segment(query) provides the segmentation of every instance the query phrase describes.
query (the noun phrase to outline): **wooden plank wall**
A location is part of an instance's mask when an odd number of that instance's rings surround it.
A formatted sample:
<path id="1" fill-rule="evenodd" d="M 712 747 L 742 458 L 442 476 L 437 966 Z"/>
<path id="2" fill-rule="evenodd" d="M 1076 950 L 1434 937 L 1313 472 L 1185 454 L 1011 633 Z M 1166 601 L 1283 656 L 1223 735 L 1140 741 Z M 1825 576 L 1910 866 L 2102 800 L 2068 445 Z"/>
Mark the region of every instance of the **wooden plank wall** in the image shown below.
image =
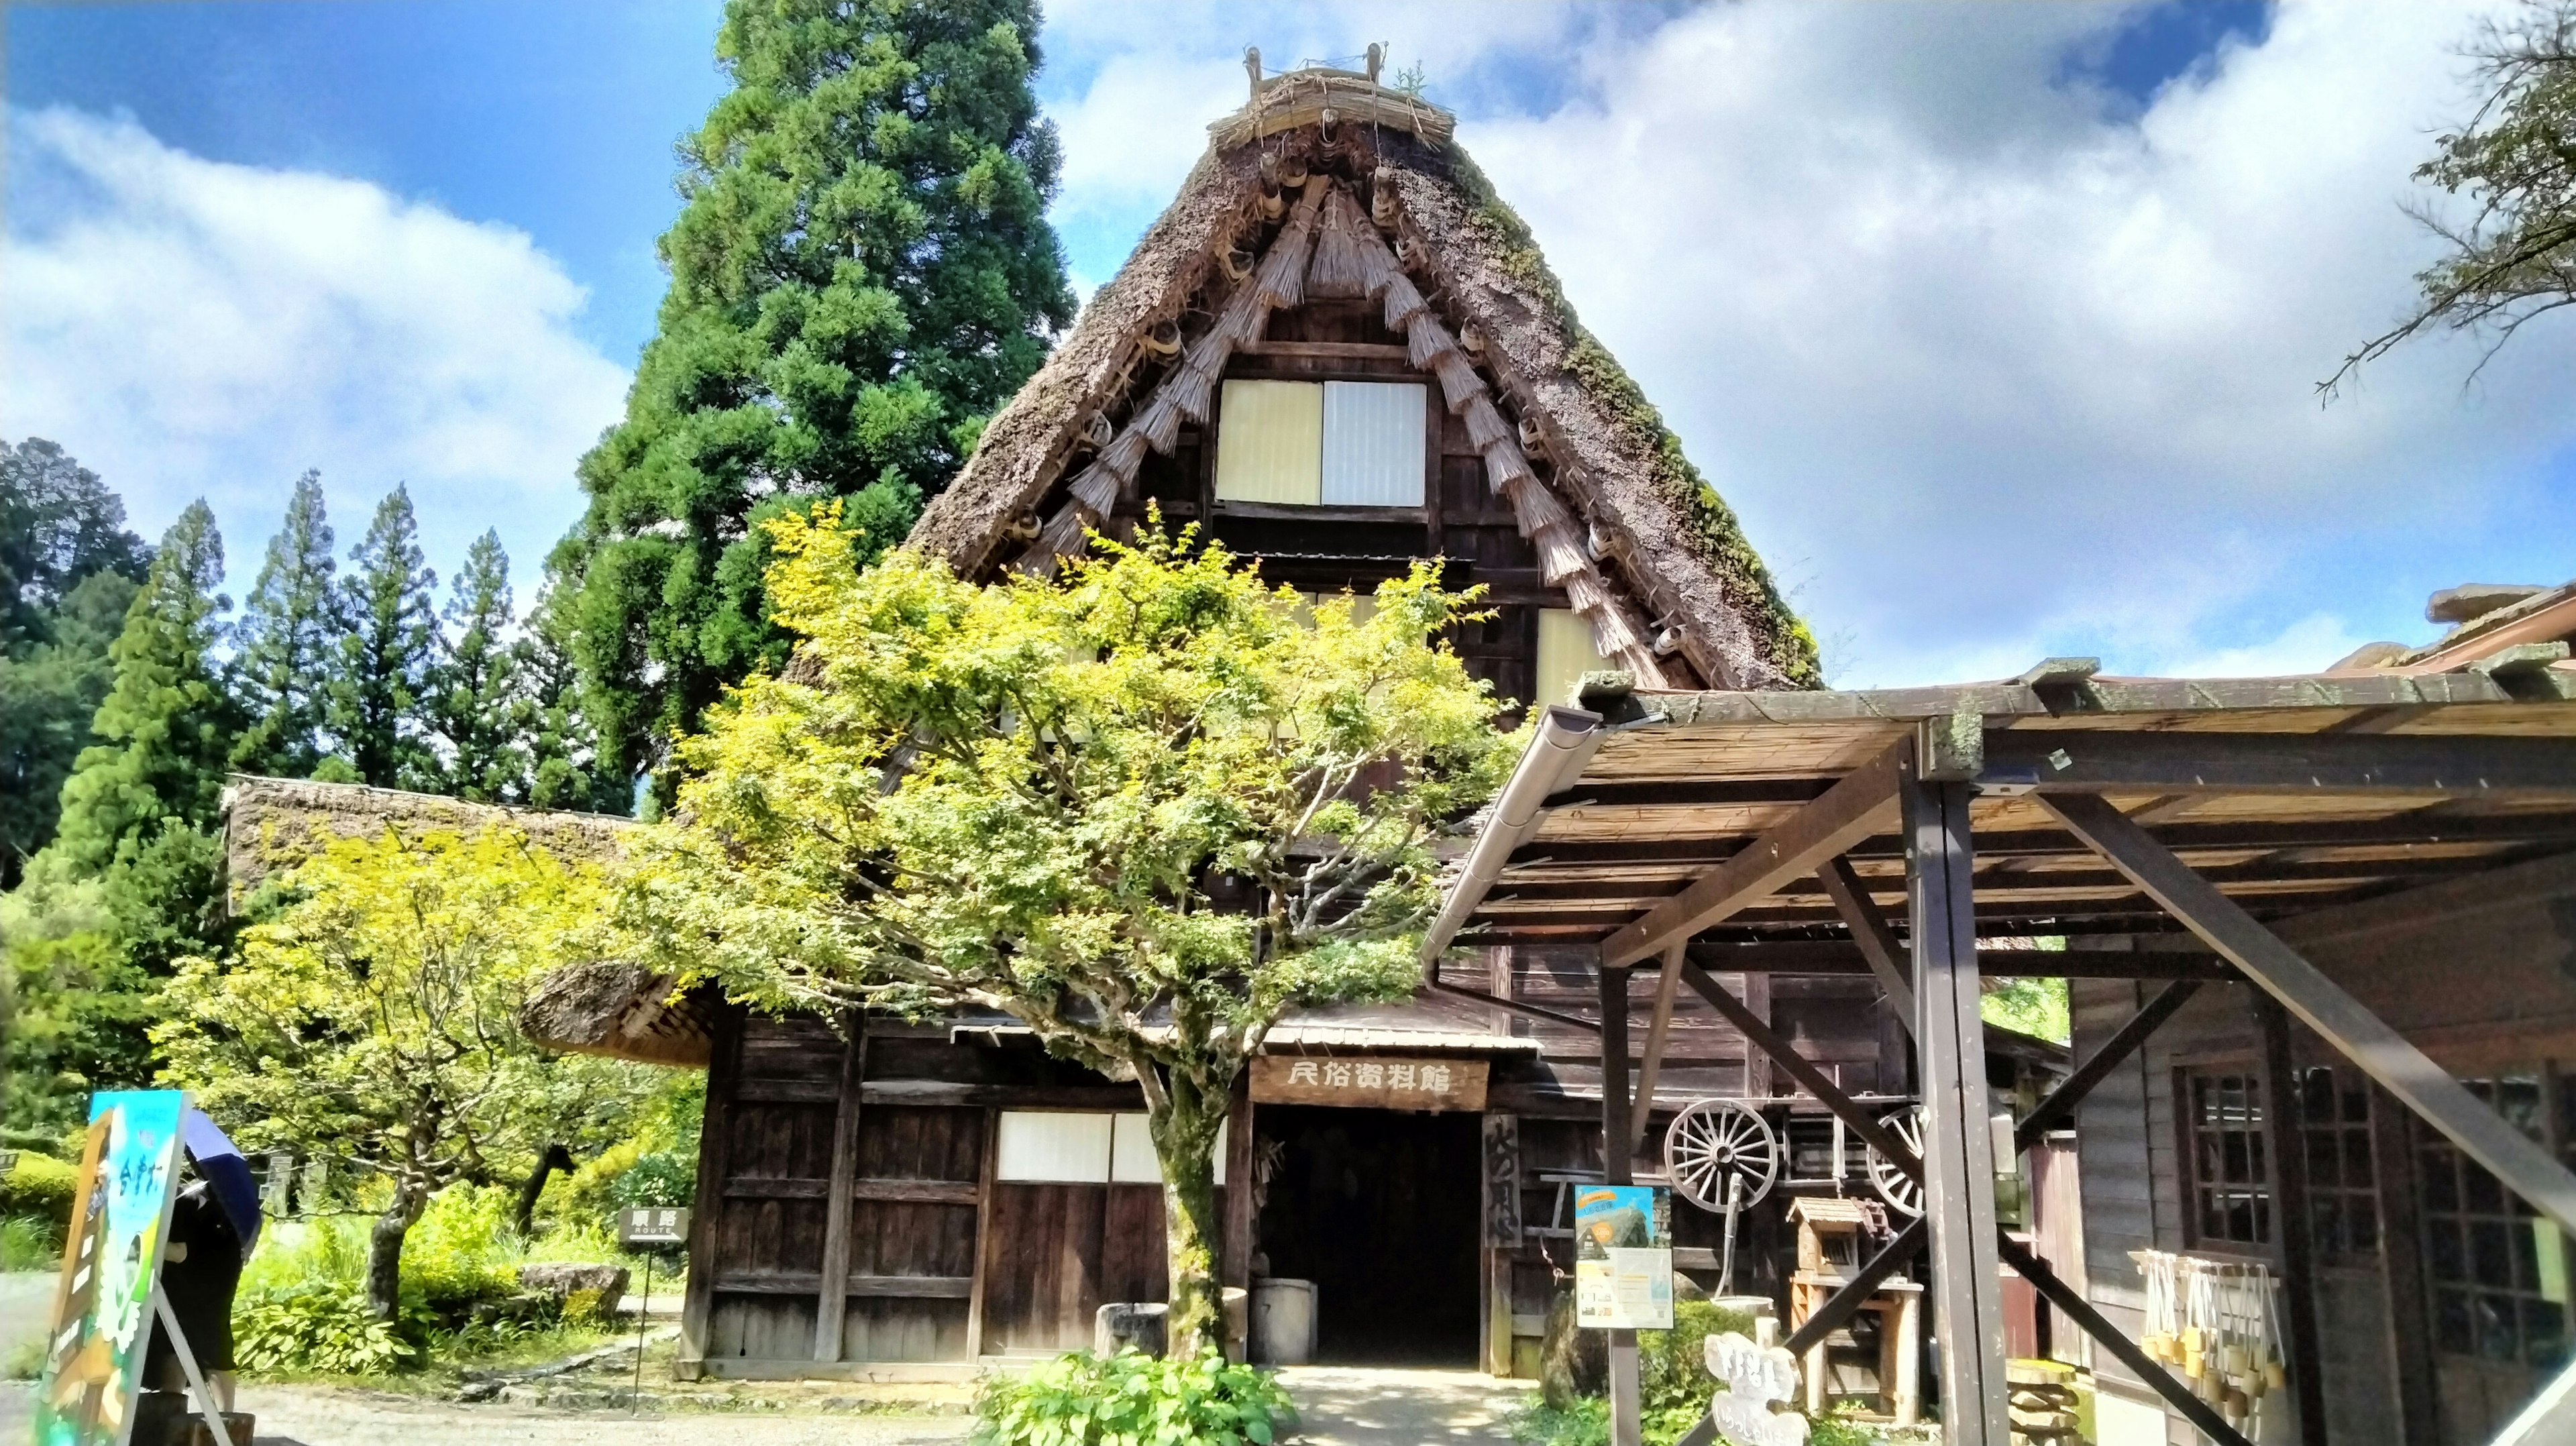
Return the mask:
<path id="1" fill-rule="evenodd" d="M 2461 1077 L 2576 1059 L 2576 859 L 2560 857 L 2284 921 L 2277 930 L 2337 982 Z M 2208 987 L 2154 1037 L 2135 1063 L 2104 1082 L 2078 1111 L 2091 1298 L 2117 1323 L 2136 1330 L 2141 1303 L 2131 1249 L 2191 1250 L 2184 1227 L 2173 1085 L 2174 1069 L 2200 1062 L 2253 1063 L 2259 1052 L 2243 985 Z M 2405 1288 L 2389 1278 L 2391 1251 L 2418 1269 L 2412 1240 L 2384 1244 L 2379 1265 L 2320 1267 L 2317 1286 L 2330 1440 L 2364 1446 L 2406 1441 L 2406 1389 L 2441 1396 L 2441 1446 L 2480 1443 L 2539 1382 L 2527 1370 L 2500 1384 L 2493 1365 L 2444 1360 L 2434 1384 L 2404 1366 L 2398 1310 Z M 2138 1006 L 2140 987 L 2116 981 L 2075 981 L 2070 985 L 2077 1058 L 2082 1058 Z M 2411 1153 L 2381 1147 L 2377 1161 L 2383 1193 L 2414 1190 Z M 2296 1065 L 2345 1065 L 2323 1041 L 2293 1026 Z M 2096 1368 L 2106 1379 L 2125 1379 L 2114 1361 L 2096 1353 Z M 2173 1446 L 2194 1439 L 2178 1417 L 2168 1417 Z M 2382 1095 L 2373 1108 L 2401 1109 Z"/>

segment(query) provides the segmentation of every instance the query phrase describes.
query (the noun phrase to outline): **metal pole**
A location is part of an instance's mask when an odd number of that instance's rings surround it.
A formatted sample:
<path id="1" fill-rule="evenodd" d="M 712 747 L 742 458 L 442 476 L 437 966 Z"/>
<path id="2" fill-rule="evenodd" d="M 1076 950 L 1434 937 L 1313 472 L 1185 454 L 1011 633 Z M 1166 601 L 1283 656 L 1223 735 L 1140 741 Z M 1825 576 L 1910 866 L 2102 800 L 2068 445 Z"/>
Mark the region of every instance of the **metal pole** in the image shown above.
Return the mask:
<path id="1" fill-rule="evenodd" d="M 1603 1166 L 1605 1183 L 1618 1186 L 1632 1183 L 1628 1077 L 1628 988 L 1630 971 L 1625 967 L 1604 967 L 1600 971 Z M 1606 1348 L 1610 1411 L 1610 1446 L 1642 1446 L 1640 1382 L 1635 1330 L 1608 1330 Z"/>
<path id="2" fill-rule="evenodd" d="M 639 1301 L 638 1322 L 638 1341 L 633 1394 L 631 1402 L 632 1414 L 641 1415 L 641 1384 L 643 1372 L 646 1337 L 649 1324 L 649 1305 L 654 1256 L 648 1249 L 646 1256 L 643 1291 Z"/>

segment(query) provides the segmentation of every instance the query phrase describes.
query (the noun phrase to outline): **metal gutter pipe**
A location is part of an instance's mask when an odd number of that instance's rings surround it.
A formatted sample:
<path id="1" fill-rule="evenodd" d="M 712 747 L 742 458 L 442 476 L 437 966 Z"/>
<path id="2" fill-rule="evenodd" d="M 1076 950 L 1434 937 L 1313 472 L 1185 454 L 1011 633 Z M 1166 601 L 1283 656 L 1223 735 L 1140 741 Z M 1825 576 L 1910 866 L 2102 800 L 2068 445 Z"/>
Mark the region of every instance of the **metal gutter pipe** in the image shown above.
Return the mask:
<path id="1" fill-rule="evenodd" d="M 1426 983 L 1437 985 L 1437 967 L 1450 942 L 1490 891 L 1510 857 L 1543 820 L 1545 800 L 1577 779 L 1608 731 L 1600 714 L 1562 706 L 1549 706 L 1543 714 L 1536 735 L 1498 797 L 1491 816 L 1466 857 L 1464 868 L 1424 938 L 1420 953 Z"/>

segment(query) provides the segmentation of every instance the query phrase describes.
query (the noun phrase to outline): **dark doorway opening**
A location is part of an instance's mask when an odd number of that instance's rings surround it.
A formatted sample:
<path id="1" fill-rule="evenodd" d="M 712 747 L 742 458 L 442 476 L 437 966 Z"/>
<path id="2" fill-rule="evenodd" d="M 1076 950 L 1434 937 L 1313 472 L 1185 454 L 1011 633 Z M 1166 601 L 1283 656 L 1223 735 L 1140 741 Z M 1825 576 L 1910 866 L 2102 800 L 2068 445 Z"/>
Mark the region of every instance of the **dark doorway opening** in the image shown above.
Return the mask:
<path id="1" fill-rule="evenodd" d="M 1317 1288 L 1318 1360 L 1345 1363 L 1472 1366 L 1476 1362 L 1481 1134 L 1478 1115 L 1264 1105 L 1256 1112 L 1257 1131 L 1265 1151 L 1275 1142 L 1281 1152 L 1259 1219 L 1258 1245 L 1273 1276 L 1312 1280 Z"/>

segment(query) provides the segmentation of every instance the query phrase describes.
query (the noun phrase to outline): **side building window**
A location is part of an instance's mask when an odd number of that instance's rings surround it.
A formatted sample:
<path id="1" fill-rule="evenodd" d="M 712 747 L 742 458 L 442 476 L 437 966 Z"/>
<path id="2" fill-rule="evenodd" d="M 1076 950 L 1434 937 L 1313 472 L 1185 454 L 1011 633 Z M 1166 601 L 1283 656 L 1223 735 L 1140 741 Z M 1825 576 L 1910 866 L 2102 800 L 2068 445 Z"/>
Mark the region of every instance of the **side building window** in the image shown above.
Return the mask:
<path id="1" fill-rule="evenodd" d="M 996 1180 L 1009 1183 L 1164 1184 L 1148 1128 L 1148 1117 L 1140 1112 L 1004 1111 L 1000 1113 L 995 1165 Z M 1215 1184 L 1225 1184 L 1226 1125 L 1220 1123 L 1215 1150 Z"/>
<path id="2" fill-rule="evenodd" d="M 2421 1122 L 2412 1122 L 2423 1211 L 2425 1271 L 2430 1289 L 2436 1348 L 2447 1354 L 2555 1371 L 2568 1356 L 2568 1276 L 2563 1235 L 2490 1174 Z M 2462 1082 L 2531 1138 L 2544 1137 L 2543 1090 L 2536 1072 Z"/>
<path id="3" fill-rule="evenodd" d="M 2272 1241 L 2272 1200 L 2260 1079 L 2249 1066 L 2185 1067 L 2176 1071 L 2175 1101 L 2178 1113 L 2187 1238 L 2191 1245 L 2239 1249 L 2265 1247 Z"/>
<path id="4" fill-rule="evenodd" d="M 2380 1223 L 2371 1127 L 2371 1096 L 2367 1080 L 2353 1069 L 2317 1066 L 2298 1072 L 2298 1090 L 2306 1168 L 2311 1238 L 2320 1260 L 2329 1264 L 2366 1264 L 2376 1260 L 2380 1251 Z"/>
<path id="5" fill-rule="evenodd" d="M 1424 505 L 1428 414 L 1425 388 L 1415 383 L 1311 382 L 1231 379 L 1223 384 L 1217 443 L 1215 494 L 1219 501 L 1335 507 L 1418 507 Z"/>

